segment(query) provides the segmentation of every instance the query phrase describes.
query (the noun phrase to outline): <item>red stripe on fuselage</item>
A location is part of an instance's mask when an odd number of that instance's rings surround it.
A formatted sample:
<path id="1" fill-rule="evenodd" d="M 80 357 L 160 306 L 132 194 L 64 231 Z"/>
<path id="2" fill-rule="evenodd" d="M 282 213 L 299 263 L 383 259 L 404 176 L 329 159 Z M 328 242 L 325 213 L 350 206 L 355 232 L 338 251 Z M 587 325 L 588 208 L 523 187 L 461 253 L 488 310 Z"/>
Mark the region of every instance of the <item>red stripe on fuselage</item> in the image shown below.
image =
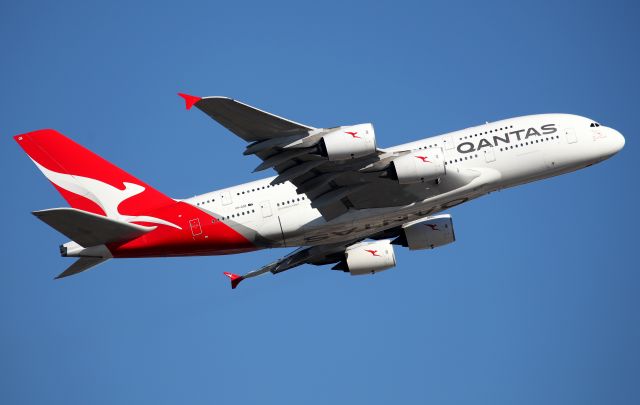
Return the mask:
<path id="1" fill-rule="evenodd" d="M 244 252 L 260 249 L 257 246 L 223 222 L 216 220 L 209 214 L 189 204 L 182 202 L 177 202 L 169 206 L 154 211 L 148 214 L 165 220 L 181 227 L 181 230 L 170 226 L 151 223 L 137 222 L 141 225 L 158 227 L 156 229 L 136 239 L 125 243 L 107 245 L 114 257 L 124 258 L 141 257 L 183 256 L 218 255 Z M 189 222 L 196 219 L 200 222 L 198 232 L 193 232 Z"/>

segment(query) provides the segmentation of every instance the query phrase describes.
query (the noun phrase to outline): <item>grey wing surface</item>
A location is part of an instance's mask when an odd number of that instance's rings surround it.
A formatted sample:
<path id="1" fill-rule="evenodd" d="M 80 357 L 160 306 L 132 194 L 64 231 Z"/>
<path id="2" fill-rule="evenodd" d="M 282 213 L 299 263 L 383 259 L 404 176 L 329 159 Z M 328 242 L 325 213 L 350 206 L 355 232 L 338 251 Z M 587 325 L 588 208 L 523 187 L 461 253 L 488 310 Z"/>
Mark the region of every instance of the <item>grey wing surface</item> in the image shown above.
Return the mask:
<path id="1" fill-rule="evenodd" d="M 227 97 L 205 97 L 196 103 L 195 106 L 235 134 L 246 141 L 250 142 L 261 141 L 273 138 L 278 138 L 304 134 L 316 128 L 311 127 L 271 114 Z"/>

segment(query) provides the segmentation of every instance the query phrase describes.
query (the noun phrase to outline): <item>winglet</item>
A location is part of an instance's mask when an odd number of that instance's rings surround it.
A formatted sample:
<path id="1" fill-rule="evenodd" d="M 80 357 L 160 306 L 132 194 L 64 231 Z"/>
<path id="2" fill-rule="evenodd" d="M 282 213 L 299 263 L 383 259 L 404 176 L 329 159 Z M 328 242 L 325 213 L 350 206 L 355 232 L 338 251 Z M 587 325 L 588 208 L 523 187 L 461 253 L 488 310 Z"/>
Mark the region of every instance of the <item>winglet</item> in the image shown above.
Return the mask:
<path id="1" fill-rule="evenodd" d="M 177 94 L 185 100 L 186 109 L 189 110 L 199 101 L 203 98 L 195 96 L 194 96 L 183 93 L 179 93 Z"/>
<path id="2" fill-rule="evenodd" d="M 239 275 L 234 274 L 229 272 L 224 272 L 224 275 L 230 278 L 231 282 L 231 286 L 234 290 L 243 279 L 244 281 L 244 277 Z"/>

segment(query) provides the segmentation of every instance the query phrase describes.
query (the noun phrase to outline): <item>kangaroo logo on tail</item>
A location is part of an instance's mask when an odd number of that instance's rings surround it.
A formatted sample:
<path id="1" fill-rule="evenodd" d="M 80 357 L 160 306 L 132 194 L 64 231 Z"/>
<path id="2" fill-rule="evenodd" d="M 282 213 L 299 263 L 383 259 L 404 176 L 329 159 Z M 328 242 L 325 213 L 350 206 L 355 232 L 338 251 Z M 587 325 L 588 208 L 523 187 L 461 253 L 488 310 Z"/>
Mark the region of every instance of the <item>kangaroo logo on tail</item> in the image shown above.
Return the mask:
<path id="1" fill-rule="evenodd" d="M 182 229 L 180 226 L 162 219 L 156 217 L 146 216 L 133 216 L 121 214 L 118 209 L 120 204 L 126 200 L 145 191 L 145 187 L 140 185 L 128 182 L 123 182 L 125 189 L 121 190 L 108 184 L 98 180 L 86 177 L 56 172 L 48 169 L 38 163 L 32 159 L 34 163 L 50 181 L 59 187 L 70 192 L 86 198 L 97 204 L 104 212 L 107 217 L 127 222 L 146 222 L 170 226 L 178 229 Z"/>

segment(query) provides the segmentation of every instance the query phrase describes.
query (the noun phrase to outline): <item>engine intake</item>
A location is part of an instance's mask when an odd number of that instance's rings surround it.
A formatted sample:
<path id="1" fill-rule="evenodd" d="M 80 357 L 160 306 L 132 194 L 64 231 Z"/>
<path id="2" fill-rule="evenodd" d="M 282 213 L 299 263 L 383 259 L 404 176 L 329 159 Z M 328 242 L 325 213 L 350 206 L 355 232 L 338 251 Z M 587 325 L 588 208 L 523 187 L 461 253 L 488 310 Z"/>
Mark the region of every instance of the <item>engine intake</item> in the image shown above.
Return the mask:
<path id="1" fill-rule="evenodd" d="M 422 151 L 415 151 L 397 158 L 392 161 L 390 169 L 390 174 L 392 178 L 397 179 L 400 184 L 408 184 L 417 183 L 434 180 L 446 174 L 446 168 L 443 153 L 441 148 L 434 148 Z"/>
<path id="2" fill-rule="evenodd" d="M 320 146 L 321 154 L 326 157 L 331 161 L 344 160 L 357 158 L 372 154 L 376 152 L 376 145 L 375 132 L 371 123 L 344 127 L 340 127 L 323 136 L 320 141 Z"/>

